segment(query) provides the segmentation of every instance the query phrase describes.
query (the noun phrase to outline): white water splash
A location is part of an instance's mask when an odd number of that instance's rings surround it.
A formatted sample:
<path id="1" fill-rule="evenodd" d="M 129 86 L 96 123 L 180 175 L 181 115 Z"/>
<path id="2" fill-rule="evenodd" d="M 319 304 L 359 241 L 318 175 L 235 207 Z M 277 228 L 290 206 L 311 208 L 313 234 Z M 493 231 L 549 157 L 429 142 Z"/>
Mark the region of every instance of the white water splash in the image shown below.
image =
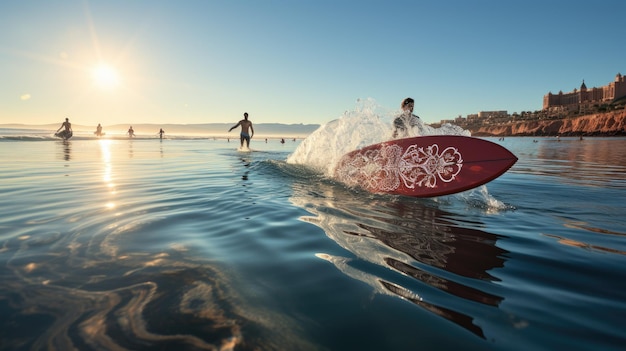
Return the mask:
<path id="1" fill-rule="evenodd" d="M 472 208 L 482 211 L 488 214 L 495 214 L 510 210 L 514 210 L 514 207 L 508 205 L 492 196 L 489 192 L 486 185 L 485 185 L 454 195 L 459 199 Z"/>
<path id="2" fill-rule="evenodd" d="M 400 114 L 400 109 L 390 110 L 378 105 L 374 99 L 358 99 L 354 111 L 346 111 L 343 116 L 324 125 L 309 135 L 287 159 L 287 163 L 305 165 L 320 173 L 330 177 L 334 172 L 337 163 L 344 154 L 370 145 L 393 139 L 392 134 L 393 130 L 392 125 L 393 119 Z M 409 136 L 442 135 L 460 135 L 471 136 L 470 132 L 459 127 L 449 124 L 445 124 L 440 128 L 434 128 L 425 124 L 420 120 L 418 124 L 409 131 Z"/>

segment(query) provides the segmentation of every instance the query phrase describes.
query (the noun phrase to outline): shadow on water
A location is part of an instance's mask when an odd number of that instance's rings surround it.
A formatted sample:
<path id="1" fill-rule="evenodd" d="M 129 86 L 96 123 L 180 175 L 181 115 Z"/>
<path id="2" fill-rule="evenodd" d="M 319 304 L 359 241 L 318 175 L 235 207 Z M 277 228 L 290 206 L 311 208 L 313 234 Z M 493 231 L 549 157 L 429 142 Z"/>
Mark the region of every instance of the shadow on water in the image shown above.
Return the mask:
<path id="1" fill-rule="evenodd" d="M 318 253 L 317 257 L 327 260 L 348 276 L 368 284 L 378 293 L 399 297 L 435 314 L 453 322 L 480 337 L 485 338 L 483 330 L 475 321 L 475 309 L 467 306 L 477 303 L 487 307 L 498 307 L 504 298 L 487 290 L 485 286 L 498 280 L 490 271 L 504 266 L 507 251 L 495 245 L 500 236 L 479 230 L 459 226 L 455 215 L 439 209 L 433 201 L 400 197 L 375 196 L 368 194 L 359 194 L 336 185 L 323 183 L 314 191 L 307 185 L 295 185 L 294 195 L 290 201 L 315 215 L 302 219 L 321 227 L 330 238 L 354 255 L 354 258 L 332 256 L 325 253 Z M 450 304 L 450 295 L 459 298 Z"/>

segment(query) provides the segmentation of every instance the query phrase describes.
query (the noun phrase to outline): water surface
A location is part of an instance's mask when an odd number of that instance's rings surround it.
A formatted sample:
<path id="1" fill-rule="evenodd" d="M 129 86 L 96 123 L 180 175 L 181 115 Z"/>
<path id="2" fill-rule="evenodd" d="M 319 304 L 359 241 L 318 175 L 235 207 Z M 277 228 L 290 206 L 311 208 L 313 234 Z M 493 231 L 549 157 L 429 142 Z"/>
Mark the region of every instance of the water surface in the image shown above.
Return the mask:
<path id="1" fill-rule="evenodd" d="M 238 143 L 209 139 L 136 140 L 80 138 L 66 142 L 45 138 L 11 138 L 0 139 L 0 345 L 1 350 L 137 350 L 160 349 L 195 350 L 417 350 L 620 350 L 626 341 L 622 326 L 626 310 L 626 229 L 622 217 L 626 210 L 626 138 L 536 138 L 489 139 L 513 151 L 520 159 L 511 170 L 482 188 L 456 195 L 431 199 L 378 195 L 347 188 L 303 166 L 285 162 L 301 142 L 252 141 L 253 152 L 237 152 Z"/>

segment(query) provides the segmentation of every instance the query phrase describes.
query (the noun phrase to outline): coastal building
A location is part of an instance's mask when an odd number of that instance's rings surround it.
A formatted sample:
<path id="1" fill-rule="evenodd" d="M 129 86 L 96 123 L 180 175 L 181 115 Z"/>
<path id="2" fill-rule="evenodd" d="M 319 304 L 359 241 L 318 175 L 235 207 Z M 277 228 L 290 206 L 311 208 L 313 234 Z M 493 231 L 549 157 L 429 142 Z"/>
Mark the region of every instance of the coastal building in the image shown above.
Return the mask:
<path id="1" fill-rule="evenodd" d="M 504 111 L 481 111 L 477 114 L 479 119 L 492 118 L 497 118 L 508 117 L 508 113 L 505 109 Z"/>
<path id="2" fill-rule="evenodd" d="M 488 121 L 492 121 L 504 118 L 508 118 L 508 113 L 505 109 L 504 111 L 481 111 L 476 114 L 471 114 L 467 115 L 467 123 L 484 123 Z"/>
<path id="3" fill-rule="evenodd" d="M 626 96 L 626 77 L 618 73 L 614 81 L 605 86 L 597 88 L 595 87 L 588 89 L 583 81 L 579 89 L 575 89 L 570 92 L 564 94 L 561 90 L 557 95 L 550 92 L 543 97 L 543 110 L 558 111 L 572 111 L 585 109 L 594 105 L 603 104 L 607 104 L 615 100 Z"/>

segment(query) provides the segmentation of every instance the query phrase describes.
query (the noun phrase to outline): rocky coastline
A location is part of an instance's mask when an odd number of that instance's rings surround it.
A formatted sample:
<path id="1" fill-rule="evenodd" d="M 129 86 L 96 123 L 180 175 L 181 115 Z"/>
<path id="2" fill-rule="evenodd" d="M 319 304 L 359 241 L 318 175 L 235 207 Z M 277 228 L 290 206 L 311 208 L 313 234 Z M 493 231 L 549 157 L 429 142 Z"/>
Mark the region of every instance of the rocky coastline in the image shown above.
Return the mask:
<path id="1" fill-rule="evenodd" d="M 520 122 L 513 121 L 494 125 L 473 125 L 461 126 L 471 131 L 473 136 L 626 136 L 626 110 L 622 110 L 600 113 L 595 113 L 581 116 L 558 119 L 522 121 Z"/>

